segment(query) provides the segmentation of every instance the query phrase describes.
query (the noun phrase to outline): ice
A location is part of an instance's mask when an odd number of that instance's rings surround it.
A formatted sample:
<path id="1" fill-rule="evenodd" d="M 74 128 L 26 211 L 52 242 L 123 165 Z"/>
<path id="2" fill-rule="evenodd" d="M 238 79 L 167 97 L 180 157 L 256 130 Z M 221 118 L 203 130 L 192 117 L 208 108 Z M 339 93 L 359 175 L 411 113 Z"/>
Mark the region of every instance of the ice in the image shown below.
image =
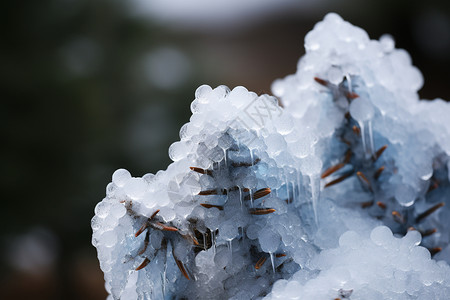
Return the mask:
<path id="1" fill-rule="evenodd" d="M 337 85 L 341 83 L 344 77 L 344 74 L 341 69 L 334 67 L 335 68 L 330 68 L 330 69 L 327 74 L 327 79 L 333 84 Z"/>
<path id="2" fill-rule="evenodd" d="M 410 187 L 406 185 L 399 185 L 396 190 L 395 193 L 395 197 L 398 203 L 404 207 L 408 207 L 414 204 L 415 200 L 416 194 L 412 187 Z"/>
<path id="3" fill-rule="evenodd" d="M 261 229 L 260 226 L 259 226 L 255 224 L 251 224 L 247 229 L 246 234 L 248 238 L 253 240 L 257 238 L 258 238 L 258 234 Z"/>
<path id="4" fill-rule="evenodd" d="M 370 120 L 374 115 L 374 110 L 372 106 L 372 105 L 368 99 L 361 97 L 359 97 L 352 101 L 350 105 L 349 110 L 351 115 L 356 121 L 360 122 L 364 122 Z"/>
<path id="5" fill-rule="evenodd" d="M 220 237 L 221 237 L 226 240 L 229 241 L 233 239 L 239 234 L 238 231 L 238 230 L 232 223 L 228 222 L 229 223 L 225 223 L 219 227 Z"/>
<path id="6" fill-rule="evenodd" d="M 112 207 L 111 203 L 104 201 L 98 203 L 95 208 L 95 213 L 98 218 L 105 218 L 108 216 L 110 209 L 111 205 Z"/>
<path id="7" fill-rule="evenodd" d="M 128 197 L 135 200 L 143 196 L 146 191 L 147 186 L 147 182 L 144 179 L 140 178 L 130 178 L 126 183 L 123 188 Z"/>
<path id="8" fill-rule="evenodd" d="M 258 237 L 259 241 L 261 247 L 264 252 L 271 253 L 275 252 L 278 248 L 280 240 L 280 236 L 270 228 L 263 228 L 259 233 Z"/>
<path id="9" fill-rule="evenodd" d="M 321 171 L 322 167 L 322 162 L 320 158 L 316 156 L 311 156 L 306 158 L 301 161 L 301 169 L 304 174 L 310 176 L 318 174 Z"/>
<path id="10" fill-rule="evenodd" d="M 370 237 L 373 243 L 377 245 L 389 245 L 389 244 L 392 240 L 393 236 L 391 231 L 388 227 L 384 226 L 380 226 L 376 228 L 371 232 Z"/>
<path id="11" fill-rule="evenodd" d="M 110 210 L 109 213 L 110 214 L 116 218 L 118 219 L 125 215 L 126 213 L 126 208 L 122 205 L 118 204 L 120 205 L 115 204 L 117 205 L 113 205 Z"/>
<path id="12" fill-rule="evenodd" d="M 116 233 L 111 230 L 103 233 L 101 237 L 104 242 L 104 244 L 106 247 L 110 247 L 114 246 L 117 241 Z"/>
<path id="13" fill-rule="evenodd" d="M 396 49 L 393 38 L 384 34 L 379 41 L 370 39 L 365 31 L 345 21 L 336 14 L 328 14 L 305 38 L 305 55 L 299 60 L 297 73 L 274 81 L 272 91 L 279 99 L 266 95 L 259 96 L 243 87 L 236 88 L 200 86 L 191 105 L 192 117 L 180 130 L 180 139 L 169 147 L 169 156 L 173 161 L 165 170 L 135 178 L 125 169 L 116 170 L 106 190 L 106 196 L 95 208 L 91 225 L 93 230 L 92 243 L 97 249 L 101 268 L 105 275 L 105 288 L 113 299 L 334 299 L 446 299 L 450 293 L 450 237 L 450 205 L 446 205 L 450 191 L 450 106 L 442 100 L 422 101 L 417 93 L 424 80 L 406 50 Z"/>
<path id="14" fill-rule="evenodd" d="M 150 238 L 151 246 L 155 249 L 160 249 L 162 240 L 163 238 L 163 234 L 161 232 L 157 231 L 150 236 Z"/>
<path id="15" fill-rule="evenodd" d="M 195 98 L 202 102 L 207 101 L 208 101 L 208 95 L 212 93 L 212 89 L 210 86 L 206 85 L 201 85 L 195 92 Z"/>
<path id="16" fill-rule="evenodd" d="M 394 51 L 395 43 L 395 42 L 392 36 L 388 34 L 385 34 L 380 37 L 380 41 L 382 48 L 384 52 L 391 52 L 393 49 Z"/>
<path id="17" fill-rule="evenodd" d="M 115 185 L 119 187 L 123 187 L 128 180 L 131 179 L 131 175 L 127 170 L 123 169 L 119 169 L 114 172 L 112 177 L 112 181 Z"/>
<path id="18" fill-rule="evenodd" d="M 339 245 L 342 247 L 354 247 L 359 243 L 360 237 L 356 232 L 352 231 L 348 231 L 346 232 L 340 236 L 339 241 Z"/>

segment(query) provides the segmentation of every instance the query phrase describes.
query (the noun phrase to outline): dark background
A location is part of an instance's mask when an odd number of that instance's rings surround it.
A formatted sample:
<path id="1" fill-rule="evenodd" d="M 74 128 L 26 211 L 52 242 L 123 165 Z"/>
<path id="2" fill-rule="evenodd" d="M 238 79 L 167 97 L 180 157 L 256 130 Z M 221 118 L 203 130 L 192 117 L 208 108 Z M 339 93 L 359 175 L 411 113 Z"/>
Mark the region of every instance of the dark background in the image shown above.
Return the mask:
<path id="1" fill-rule="evenodd" d="M 195 90 L 200 84 L 237 86 L 242 85 L 258 93 L 270 93 L 270 85 L 273 80 L 295 72 L 298 59 L 303 53 L 303 37 L 329 11 L 337 12 L 346 20 L 365 29 L 373 39 L 389 32 L 395 38 L 397 47 L 407 49 L 425 77 L 425 84 L 420 94 L 423 99 L 450 98 L 450 16 L 446 1 L 342 1 L 322 0 L 316 5 L 294 5 L 274 12 L 258 10 L 257 14 L 220 23 L 185 24 L 183 20 L 168 20 L 161 22 L 152 14 L 136 13 L 132 1 L 78 0 L 41 0 L 37 1 L 3 1 L 0 5 L 1 38 L 0 55 L 1 126 L 0 175 L 2 207 L 0 211 L 0 289 L 3 299 L 105 299 L 103 275 L 99 268 L 95 249 L 91 244 L 90 220 L 95 206 L 105 195 L 105 188 L 115 169 L 127 168 L 135 176 L 164 169 L 170 162 L 167 152 L 169 145 L 178 139 L 178 130 L 190 117 L 190 106 Z"/>

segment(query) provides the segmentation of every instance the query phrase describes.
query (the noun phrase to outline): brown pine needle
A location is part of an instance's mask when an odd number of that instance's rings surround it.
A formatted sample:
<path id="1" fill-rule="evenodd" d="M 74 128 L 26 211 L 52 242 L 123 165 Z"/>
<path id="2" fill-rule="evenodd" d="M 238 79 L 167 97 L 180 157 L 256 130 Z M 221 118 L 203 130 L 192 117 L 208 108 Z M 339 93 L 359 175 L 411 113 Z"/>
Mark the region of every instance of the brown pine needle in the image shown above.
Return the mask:
<path id="1" fill-rule="evenodd" d="M 145 260 L 134 270 L 138 271 L 146 267 L 150 262 L 151 261 L 147 258 L 143 259 Z"/>
<path id="2" fill-rule="evenodd" d="M 178 229 L 174 227 L 165 225 L 165 224 L 158 222 L 154 222 L 156 223 L 153 223 L 156 228 L 164 231 L 178 231 Z"/>
<path id="3" fill-rule="evenodd" d="M 265 188 L 261 189 L 257 191 L 253 194 L 253 199 L 255 200 L 263 197 L 271 193 L 271 189 L 269 188 Z"/>
<path id="4" fill-rule="evenodd" d="M 435 247 L 433 248 L 428 248 L 429 252 L 430 252 L 431 256 L 433 256 L 443 250 L 442 249 L 441 247 Z"/>
<path id="5" fill-rule="evenodd" d="M 260 269 L 267 259 L 267 257 L 261 257 L 257 262 L 255 265 L 255 269 L 258 269 L 256 270 Z"/>
<path id="6" fill-rule="evenodd" d="M 380 201 L 377 201 L 376 203 L 380 208 L 385 209 L 387 208 L 386 204 Z"/>
<path id="7" fill-rule="evenodd" d="M 420 214 L 419 215 L 416 219 L 416 222 L 420 222 L 421 221 L 425 218 L 432 214 L 434 212 L 441 207 L 442 207 L 446 204 L 443 202 L 442 202 L 435 205 L 424 212 Z"/>
<path id="8" fill-rule="evenodd" d="M 359 126 L 358 128 L 355 124 L 352 128 L 353 132 L 357 135 L 359 136 L 361 132 Z"/>
<path id="9" fill-rule="evenodd" d="M 271 189 L 269 188 L 264 188 L 259 190 L 258 190 L 251 195 L 248 195 L 244 197 L 244 200 L 249 200 L 251 199 L 256 200 L 265 196 L 271 193 Z"/>
<path id="10" fill-rule="evenodd" d="M 371 190 L 371 184 L 369 180 L 367 178 L 362 172 L 358 171 L 357 174 L 357 175 L 360 180 L 365 186 Z"/>
<path id="11" fill-rule="evenodd" d="M 147 220 L 135 234 L 135 237 L 138 237 L 141 233 L 145 231 L 148 226 L 148 222 Z"/>
<path id="12" fill-rule="evenodd" d="M 405 222 L 405 220 L 403 216 L 397 211 L 392 211 L 392 215 L 394 219 L 397 223 L 404 224 Z"/>
<path id="13" fill-rule="evenodd" d="M 357 176 L 365 182 L 366 182 L 366 184 L 370 185 L 370 183 L 366 176 L 361 172 L 359 170 L 357 173 Z"/>
<path id="14" fill-rule="evenodd" d="M 360 96 L 356 93 L 352 92 L 347 92 L 346 95 L 347 98 L 351 100 L 358 98 Z"/>
<path id="15" fill-rule="evenodd" d="M 180 271 L 186 279 L 190 280 L 190 279 L 186 270 L 182 262 L 179 260 L 174 256 L 175 261 Z"/>
<path id="16" fill-rule="evenodd" d="M 219 210 L 223 210 L 223 206 L 210 204 L 203 203 L 199 204 L 204 207 L 209 209 L 210 208 L 218 208 Z"/>
<path id="17" fill-rule="evenodd" d="M 276 211 L 275 209 L 271 208 L 251 208 L 250 210 L 249 208 L 249 213 L 253 215 L 264 215 L 272 213 Z"/>
<path id="18" fill-rule="evenodd" d="M 326 87 L 330 86 L 329 85 L 329 82 L 323 79 L 316 77 L 314 77 L 314 80 L 320 84 Z"/>
<path id="19" fill-rule="evenodd" d="M 385 169 L 385 166 L 380 166 L 382 167 L 378 168 L 374 174 L 374 178 L 377 180 Z"/>
<path id="20" fill-rule="evenodd" d="M 157 210 L 151 215 L 150 219 L 152 219 L 161 211 L 159 209 Z"/>
<path id="21" fill-rule="evenodd" d="M 200 245 L 198 241 L 195 236 L 192 236 L 194 235 L 187 233 L 189 234 L 186 234 L 182 235 L 184 239 L 185 238 L 188 241 L 192 243 L 193 245 L 198 246 Z"/>
<path id="22" fill-rule="evenodd" d="M 339 170 L 347 164 L 344 163 L 339 163 L 335 165 L 330 167 L 323 172 L 321 176 L 322 179 L 327 177 L 335 172 Z"/>
<path id="23" fill-rule="evenodd" d="M 353 172 L 349 172 L 334 180 L 329 182 L 330 183 L 325 184 L 324 188 L 326 188 L 330 186 L 334 185 L 343 181 L 352 175 L 353 175 Z"/>
<path id="24" fill-rule="evenodd" d="M 347 164 L 348 162 L 349 164 L 352 155 L 352 151 L 350 149 L 346 152 L 343 163 Z"/>
<path id="25" fill-rule="evenodd" d="M 287 204 L 289 204 L 293 202 L 293 199 L 291 198 L 287 198 L 289 199 L 285 199 L 284 202 Z"/>
<path id="26" fill-rule="evenodd" d="M 276 258 L 284 257 L 287 255 L 283 253 L 280 253 L 275 255 Z"/>
<path id="27" fill-rule="evenodd" d="M 217 195 L 217 190 L 215 189 L 210 189 L 212 190 L 207 190 L 201 191 L 197 194 L 199 195 Z"/>
<path id="28" fill-rule="evenodd" d="M 437 232 L 437 229 L 435 228 L 431 229 L 421 232 L 423 231 L 420 231 L 420 232 L 422 236 L 422 237 L 426 237 L 431 235 Z"/>
<path id="29" fill-rule="evenodd" d="M 364 173 L 359 171 L 357 172 L 356 173 L 356 174 L 361 181 L 365 183 L 364 184 L 368 186 L 369 187 L 370 187 L 370 183 L 369 178 L 368 180 L 365 174 L 364 176 Z"/>
<path id="30" fill-rule="evenodd" d="M 374 204 L 374 200 L 370 200 L 372 201 L 368 201 L 361 203 L 361 207 L 363 208 L 367 208 L 372 206 Z"/>
<path id="31" fill-rule="evenodd" d="M 434 190 L 439 187 L 439 184 L 437 180 L 432 180 L 432 183 L 431 183 L 427 192 L 430 192 Z"/>
<path id="32" fill-rule="evenodd" d="M 198 173 L 202 174 L 206 174 L 212 176 L 213 171 L 212 170 L 204 169 L 196 167 L 190 167 L 191 170 Z"/>
<path id="33" fill-rule="evenodd" d="M 238 191 L 240 188 L 242 192 L 247 193 L 251 190 L 247 188 L 242 188 L 236 185 L 234 186 L 233 186 L 228 189 L 228 191 L 227 190 L 223 189 L 222 191 L 224 194 L 225 195 L 227 194 L 224 191 L 228 192 L 229 191 Z"/>
<path id="34" fill-rule="evenodd" d="M 195 246 L 199 246 L 200 245 L 196 237 L 195 236 L 191 236 L 193 242 Z"/>
<path id="35" fill-rule="evenodd" d="M 373 160 L 376 161 L 382 154 L 386 149 L 388 146 L 389 145 L 385 145 L 383 146 L 376 151 L 373 156 Z"/>

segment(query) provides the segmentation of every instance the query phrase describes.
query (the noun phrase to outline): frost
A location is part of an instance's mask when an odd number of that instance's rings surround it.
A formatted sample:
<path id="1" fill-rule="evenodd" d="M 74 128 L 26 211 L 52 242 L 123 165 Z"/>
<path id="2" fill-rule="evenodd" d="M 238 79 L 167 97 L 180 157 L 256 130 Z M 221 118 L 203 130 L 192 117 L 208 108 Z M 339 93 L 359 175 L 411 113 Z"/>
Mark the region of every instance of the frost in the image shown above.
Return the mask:
<path id="1" fill-rule="evenodd" d="M 417 92 L 423 83 L 422 75 L 412 64 L 407 51 L 396 49 L 392 38 L 384 35 L 379 41 L 371 40 L 363 30 L 348 23 L 335 14 L 328 14 L 305 38 L 306 55 L 299 60 L 297 73 L 275 81 L 272 90 L 279 99 L 266 95 L 259 96 L 239 86 L 231 90 L 224 86 L 213 88 L 205 85 L 198 88 L 191 106 L 192 118 L 180 129 L 180 140 L 169 147 L 169 155 L 173 162 L 166 170 L 138 178 L 121 168 L 114 173 L 105 198 L 94 210 L 92 243 L 97 249 L 101 268 L 105 274 L 106 288 L 114 299 L 254 299 L 264 297 L 274 299 L 445 299 L 450 287 L 449 208 L 444 205 L 449 192 L 450 106 L 442 100 L 420 101 Z M 436 261 L 432 256 L 446 261 Z"/>

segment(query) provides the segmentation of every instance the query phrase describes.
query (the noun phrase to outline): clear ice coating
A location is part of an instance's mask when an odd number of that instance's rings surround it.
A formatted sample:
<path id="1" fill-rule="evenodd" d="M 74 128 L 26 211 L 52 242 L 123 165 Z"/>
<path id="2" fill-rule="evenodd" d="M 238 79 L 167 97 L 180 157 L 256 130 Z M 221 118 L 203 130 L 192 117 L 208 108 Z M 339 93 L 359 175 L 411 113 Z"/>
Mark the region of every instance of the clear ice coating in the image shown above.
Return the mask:
<path id="1" fill-rule="evenodd" d="M 106 189 L 106 197 L 96 206 L 92 224 L 93 233 L 92 242 L 97 249 L 101 268 L 105 275 L 106 288 L 112 299 L 437 299 L 447 299 L 450 292 L 450 220 L 450 210 L 445 204 L 450 194 L 450 105 L 439 99 L 428 101 L 420 100 L 417 92 L 423 83 L 422 74 L 412 65 L 408 52 L 396 48 L 393 39 L 386 35 L 371 41 L 365 31 L 346 22 L 335 14 L 328 14 L 305 38 L 306 54 L 299 60 L 297 73 L 275 81 L 271 89 L 277 98 L 266 95 L 259 96 L 239 86 L 231 90 L 222 85 L 214 89 L 205 85 L 198 88 L 191 106 L 192 118 L 180 129 L 180 140 L 169 147 L 169 155 L 173 162 L 166 170 L 134 178 L 126 169 L 117 169 Z"/>

